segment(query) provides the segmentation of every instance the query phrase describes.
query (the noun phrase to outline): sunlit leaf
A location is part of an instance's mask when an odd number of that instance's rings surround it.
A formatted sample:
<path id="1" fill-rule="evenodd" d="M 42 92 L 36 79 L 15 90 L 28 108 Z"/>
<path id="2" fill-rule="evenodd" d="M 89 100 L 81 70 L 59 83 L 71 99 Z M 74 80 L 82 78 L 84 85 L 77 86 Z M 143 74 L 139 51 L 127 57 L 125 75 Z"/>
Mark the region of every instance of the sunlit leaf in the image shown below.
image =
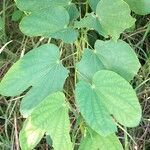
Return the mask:
<path id="1" fill-rule="evenodd" d="M 72 144 L 70 139 L 69 132 L 70 128 L 69 127 L 70 125 L 68 113 L 68 107 L 65 101 L 65 97 L 63 93 L 59 92 L 50 95 L 43 100 L 36 108 L 32 113 L 27 119 L 25 122 L 23 127 L 20 133 L 20 143 L 22 150 L 26 150 L 33 149 L 38 143 L 46 132 L 48 134 L 51 136 L 53 142 L 53 146 L 55 150 L 59 150 L 61 149 L 68 150 L 72 150 Z"/>
<path id="2" fill-rule="evenodd" d="M 130 16 L 130 12 L 131 12 L 129 7 L 127 3 L 122 0 L 100 0 L 100 1 L 97 6 L 96 13 L 97 14 L 99 21 L 100 19 L 101 24 L 106 31 L 107 31 L 108 35 L 110 35 L 115 41 L 119 38 L 121 33 L 126 29 L 129 28 L 134 25 L 135 21 L 135 19 L 134 19 Z"/>

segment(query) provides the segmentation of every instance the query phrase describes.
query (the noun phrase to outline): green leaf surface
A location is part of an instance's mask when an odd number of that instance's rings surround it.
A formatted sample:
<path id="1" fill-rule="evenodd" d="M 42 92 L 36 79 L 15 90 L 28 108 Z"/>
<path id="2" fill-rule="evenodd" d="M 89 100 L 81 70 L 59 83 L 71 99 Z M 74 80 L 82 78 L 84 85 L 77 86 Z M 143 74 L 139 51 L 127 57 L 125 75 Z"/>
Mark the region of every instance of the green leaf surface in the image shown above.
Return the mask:
<path id="1" fill-rule="evenodd" d="M 96 93 L 93 89 L 93 87 L 88 83 L 84 81 L 80 81 L 77 85 L 76 88 L 76 92 L 75 92 L 77 104 L 79 108 L 79 110 L 84 118 L 87 124 L 95 131 L 101 135 L 105 136 L 111 134 L 109 133 L 113 133 L 117 131 L 117 129 L 113 120 L 109 114 L 109 113 L 107 109 L 104 105 L 102 100 L 101 99 Z"/>
<path id="2" fill-rule="evenodd" d="M 20 138 L 20 143 L 22 150 L 29 150 L 34 148 L 41 139 L 45 132 L 50 135 L 51 139 L 52 138 L 54 150 L 58 150 L 62 149 L 67 150 L 72 150 L 72 144 L 70 138 L 69 132 L 70 128 L 69 127 L 70 125 L 68 113 L 68 107 L 65 101 L 65 97 L 63 93 L 59 92 L 58 93 L 54 93 L 45 98 L 36 108 L 32 113 L 27 119 L 25 122 L 23 127 L 20 133 L 19 140 Z"/>
<path id="3" fill-rule="evenodd" d="M 22 32 L 30 36 L 47 36 L 53 33 L 57 32 L 66 28 L 69 22 L 69 15 L 65 8 L 61 7 L 56 7 L 52 8 L 48 8 L 43 10 L 41 14 L 41 11 L 35 12 L 31 14 L 28 16 L 24 17 L 20 24 L 20 28 Z"/>
<path id="4" fill-rule="evenodd" d="M 46 44 L 44 45 L 39 47 L 32 50 L 28 53 L 25 56 L 15 63 L 7 73 L 3 79 L 0 85 L 0 92 L 2 95 L 9 96 L 15 96 L 20 94 L 24 91 L 29 87 L 32 86 L 32 87 L 25 97 L 23 98 L 21 106 L 21 111 L 24 116 L 25 116 L 31 112 L 33 108 L 37 105 L 47 96 L 52 92 L 59 91 L 63 89 L 63 85 L 67 76 L 68 72 L 63 66 L 60 61 L 60 53 L 58 47 L 52 44 Z"/>
<path id="5" fill-rule="evenodd" d="M 93 131 L 89 131 L 91 132 L 86 134 L 86 135 L 81 142 L 81 144 L 79 150 L 123 150 L 123 148 L 120 142 L 115 134 L 111 134 L 105 137 L 100 135 Z"/>
<path id="6" fill-rule="evenodd" d="M 100 23 L 98 19 L 95 15 L 94 13 L 89 13 L 91 14 L 87 14 L 84 18 L 79 21 L 75 21 L 74 27 L 77 28 L 85 28 L 92 29 L 96 30 L 99 34 L 105 37 L 108 37 L 106 32 Z"/>
<path id="7" fill-rule="evenodd" d="M 81 61 L 77 64 L 77 68 L 82 77 L 82 78 L 86 78 L 90 81 L 95 73 L 100 70 L 105 69 L 111 70 L 119 74 L 127 80 L 129 81 L 133 79 L 133 78 L 137 73 L 140 67 L 140 64 L 138 59 L 133 49 L 125 42 L 121 40 L 119 40 L 116 42 L 109 40 L 110 41 L 105 41 L 97 40 L 95 46 L 95 50 L 85 49 Z"/>
<path id="8" fill-rule="evenodd" d="M 52 37 L 53 38 L 57 38 L 62 40 L 67 43 L 69 42 L 73 42 L 75 41 L 77 37 L 77 33 L 73 28 L 69 28 L 68 26 L 70 19 L 69 15 L 66 9 L 62 7 L 58 6 L 60 7 L 53 7 L 47 8 L 41 11 L 36 11 L 27 16 L 23 18 L 20 24 L 20 30 L 25 34 L 32 37 L 33 36 L 40 36 L 48 38 Z"/>
<path id="9" fill-rule="evenodd" d="M 97 55 L 101 56 L 105 61 L 102 61 L 106 64 L 103 64 L 107 67 L 106 68 L 115 72 L 119 74 L 127 80 L 129 81 L 133 79 L 133 78 L 137 73 L 141 65 L 140 64 L 135 52 L 134 51 L 130 46 L 130 45 L 125 42 L 121 40 L 117 41 L 119 42 L 109 41 L 103 41 L 97 40 L 95 45 L 95 49 L 97 53 Z"/>
<path id="10" fill-rule="evenodd" d="M 97 54 L 96 54 L 94 50 L 89 49 L 85 49 L 84 52 L 83 56 L 81 60 L 77 65 L 77 68 L 80 74 L 81 78 L 85 78 L 85 79 L 87 78 L 90 82 L 91 80 L 92 79 L 94 74 L 98 71 L 104 69 L 105 69 L 105 67 L 102 62 L 99 58 Z"/>
<path id="11" fill-rule="evenodd" d="M 80 15 L 80 14 L 75 4 L 71 3 L 73 4 L 68 5 L 66 8 L 69 14 L 70 18 L 70 20 L 71 22 L 77 19 Z"/>
<path id="12" fill-rule="evenodd" d="M 71 2 L 71 0 L 41 0 L 43 1 L 39 0 L 15 0 L 16 4 L 19 9 L 23 11 L 30 12 L 38 11 L 42 9 L 45 9 L 49 7 L 64 6 L 66 6 L 70 4 Z"/>
<path id="13" fill-rule="evenodd" d="M 100 0 L 100 1 L 97 6 L 96 13 L 101 23 L 101 24 L 106 31 L 107 31 L 108 35 L 109 35 L 116 41 L 120 36 L 120 35 L 124 30 L 133 26 L 135 22 L 135 18 L 134 20 L 130 15 L 130 9 L 127 3 L 122 0 L 113 0 L 113 3 L 112 0 Z"/>
<path id="14" fill-rule="evenodd" d="M 90 84 L 84 81 L 80 81 L 77 85 L 76 90 L 76 100 L 80 111 L 88 125 L 95 131 L 101 135 L 108 135 L 116 131 L 116 125 L 112 119 L 111 116 L 112 114 L 116 120 L 121 124 L 128 127 L 133 127 L 138 125 L 140 121 L 141 117 L 141 108 L 134 90 L 133 89 L 129 83 L 123 78 L 116 73 L 111 71 L 106 70 L 103 70 L 99 71 L 94 75 L 92 84 Z"/>
<path id="15" fill-rule="evenodd" d="M 88 2 L 93 11 L 96 12 L 96 8 L 98 3 L 100 0 L 88 0 Z"/>
<path id="16" fill-rule="evenodd" d="M 128 3 L 131 9 L 132 10 L 137 14 L 142 15 L 146 15 L 150 13 L 150 0 L 123 0 Z"/>
<path id="17" fill-rule="evenodd" d="M 67 43 L 72 43 L 76 40 L 78 36 L 78 32 L 77 31 L 73 29 L 68 27 L 68 28 L 62 30 L 51 34 L 50 36 L 56 39 L 60 39 Z"/>

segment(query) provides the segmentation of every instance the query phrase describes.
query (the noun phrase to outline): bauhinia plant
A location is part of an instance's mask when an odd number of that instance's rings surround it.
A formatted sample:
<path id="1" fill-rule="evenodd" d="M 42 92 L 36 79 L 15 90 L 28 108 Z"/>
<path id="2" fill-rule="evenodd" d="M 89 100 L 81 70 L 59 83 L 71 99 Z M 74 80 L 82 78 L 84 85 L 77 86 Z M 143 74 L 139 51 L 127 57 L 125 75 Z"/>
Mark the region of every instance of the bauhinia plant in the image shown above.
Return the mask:
<path id="1" fill-rule="evenodd" d="M 62 41 L 59 47 L 51 43 L 48 43 L 33 49 L 15 63 L 9 70 L 1 82 L 0 87 L 0 94 L 7 96 L 17 96 L 29 89 L 24 96 L 21 102 L 20 111 L 24 118 L 26 118 L 19 137 L 22 150 L 29 150 L 35 148 L 44 135 L 49 135 L 51 139 L 54 150 L 68 150 L 79 149 L 70 137 L 70 120 L 69 113 L 76 109 L 76 119 L 80 118 L 82 125 L 81 140 L 79 150 L 122 150 L 123 147 L 115 133 L 117 132 L 117 128 L 122 126 L 129 127 L 134 127 L 138 125 L 141 119 L 141 108 L 134 90 L 130 84 L 130 82 L 137 73 L 140 67 L 139 61 L 134 51 L 129 44 L 120 39 L 120 34 L 130 27 L 134 26 L 136 19 L 131 16 L 131 10 L 138 14 L 143 15 L 150 13 L 150 0 L 88 0 L 84 2 L 86 8 L 91 7 L 92 11 L 87 10 L 82 14 L 80 1 L 71 2 L 71 0 L 15 0 L 17 7 L 22 11 L 26 13 L 20 24 L 20 29 L 25 35 L 32 36 L 41 36 L 45 38 L 51 38 L 58 39 Z M 63 64 L 62 52 L 63 43 L 69 43 L 75 48 L 75 52 L 70 55 L 74 57 L 76 64 L 74 65 L 75 85 L 75 89 L 73 95 L 75 98 L 74 104 L 69 103 L 66 96 L 63 92 L 64 83 L 69 73 L 69 69 L 64 67 Z M 91 47 L 87 39 L 88 30 L 94 30 L 103 37 L 104 40 L 96 40 L 94 48 Z M 78 107 L 72 109 L 75 104 Z"/>

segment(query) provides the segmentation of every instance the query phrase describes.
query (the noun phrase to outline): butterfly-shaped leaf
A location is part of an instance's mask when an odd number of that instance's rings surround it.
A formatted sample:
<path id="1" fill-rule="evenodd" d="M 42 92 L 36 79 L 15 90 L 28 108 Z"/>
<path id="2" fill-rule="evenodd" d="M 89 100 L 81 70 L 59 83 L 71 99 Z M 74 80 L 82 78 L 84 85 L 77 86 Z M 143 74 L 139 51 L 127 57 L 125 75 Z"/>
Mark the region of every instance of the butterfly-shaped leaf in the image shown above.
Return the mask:
<path id="1" fill-rule="evenodd" d="M 70 18 L 69 19 L 69 15 L 66 9 L 62 7 L 50 7 L 46 8 L 41 11 L 40 10 L 32 13 L 29 15 L 23 18 L 20 24 L 20 28 L 23 33 L 29 36 L 41 36 L 50 38 L 51 37 L 61 39 L 65 41 L 66 42 L 71 42 L 75 41 L 76 37 L 77 37 L 77 33 L 74 29 L 70 29 L 68 26 Z M 69 40 L 68 38 L 69 35 Z"/>
<path id="2" fill-rule="evenodd" d="M 97 40 L 95 46 L 95 50 L 85 49 L 83 56 L 80 62 L 78 63 L 77 68 L 80 73 L 82 75 L 90 80 L 96 72 L 102 69 L 106 69 L 111 70 L 119 74 L 127 80 L 129 81 L 133 79 L 133 78 L 137 73 L 140 67 L 140 64 L 138 59 L 133 49 L 125 42 L 121 40 L 116 41 L 118 42 L 111 41 L 113 40 L 105 41 Z"/>
<path id="3" fill-rule="evenodd" d="M 63 90 L 63 85 L 67 76 L 68 72 L 63 66 L 61 63 L 60 58 L 60 53 L 58 47 L 52 44 L 46 44 L 44 45 L 39 47 L 32 50 L 23 57 L 12 66 L 3 79 L 0 85 L 0 94 L 7 96 L 16 96 L 20 94 L 24 91 L 31 86 L 32 86 L 30 90 L 25 96 L 22 101 L 21 106 L 21 111 L 22 113 L 25 117 L 29 115 L 35 107 L 36 106 L 47 96 L 52 92 L 59 91 Z"/>
<path id="4" fill-rule="evenodd" d="M 129 83 L 123 78 L 116 73 L 111 71 L 106 70 L 102 70 L 97 72 L 94 76 L 91 84 L 87 83 L 89 82 L 81 81 L 79 82 L 76 87 L 76 99 L 78 107 L 86 122 L 92 129 L 101 135 L 105 135 L 105 136 L 110 134 L 116 132 L 117 128 L 116 127 L 115 121 L 111 116 L 111 115 L 121 124 L 128 127 L 133 127 L 139 124 L 141 117 L 141 108 L 137 97 L 135 92 Z"/>
<path id="5" fill-rule="evenodd" d="M 40 36 L 48 38 L 55 38 L 60 39 L 67 43 L 71 43 L 75 41 L 78 35 L 76 31 L 71 27 L 69 27 L 70 19 L 72 19 L 72 14 L 68 14 L 71 12 L 66 9 L 72 6 L 70 0 L 55 0 L 57 1 L 51 0 L 46 0 L 42 1 L 38 0 L 28 0 L 28 2 L 25 0 L 16 0 L 16 3 L 19 9 L 26 11 L 27 15 L 22 20 L 20 24 L 20 30 L 25 34 L 32 37 L 33 36 Z"/>

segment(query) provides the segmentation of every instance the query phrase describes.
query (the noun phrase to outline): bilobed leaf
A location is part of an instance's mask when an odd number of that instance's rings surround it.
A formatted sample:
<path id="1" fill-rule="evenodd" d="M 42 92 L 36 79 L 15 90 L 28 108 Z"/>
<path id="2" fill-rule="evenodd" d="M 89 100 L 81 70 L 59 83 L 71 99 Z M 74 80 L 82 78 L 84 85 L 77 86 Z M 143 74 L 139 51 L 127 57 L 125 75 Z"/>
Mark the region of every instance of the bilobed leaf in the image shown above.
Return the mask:
<path id="1" fill-rule="evenodd" d="M 100 135 L 95 132 L 91 130 L 89 131 L 91 132 L 86 134 L 86 135 L 81 142 L 81 144 L 79 150 L 123 150 L 123 148 L 120 142 L 115 134 L 111 134 L 105 137 Z"/>
<path id="2" fill-rule="evenodd" d="M 105 37 L 108 37 L 106 32 L 100 23 L 100 22 L 97 17 L 96 17 L 94 13 L 89 13 L 91 14 L 87 14 L 84 18 L 79 21 L 75 21 L 74 26 L 76 28 L 85 28 L 92 29 L 96 30 L 99 34 Z"/>
<path id="3" fill-rule="evenodd" d="M 77 68 L 79 72 L 83 77 L 89 79 L 87 80 L 92 80 L 93 75 L 98 71 L 104 69 L 112 70 L 113 71 L 119 74 L 127 80 L 129 81 L 133 79 L 133 78 L 137 73 L 140 67 L 140 64 L 138 59 L 133 49 L 125 42 L 121 40 L 116 41 L 118 42 L 111 41 L 113 40 L 105 41 L 97 40 L 95 46 L 95 50 L 85 49 L 81 61 L 77 64 Z"/>
<path id="4" fill-rule="evenodd" d="M 40 36 L 48 38 L 55 38 L 60 39 L 67 43 L 71 43 L 75 41 L 77 37 L 77 33 L 73 28 L 69 27 L 68 26 L 70 22 L 71 17 L 77 17 L 72 13 L 71 13 L 70 9 L 76 10 L 73 4 L 70 3 L 70 0 L 62 0 L 64 1 L 56 0 L 57 1 L 49 0 L 39 1 L 32 0 L 34 1 L 28 0 L 28 5 L 26 0 L 16 0 L 17 5 L 20 10 L 23 10 L 31 13 L 27 13 L 27 16 L 23 18 L 20 24 L 20 30 L 25 34 L 32 37 L 33 36 Z M 70 8 L 69 11 L 63 7 Z"/>
<path id="5" fill-rule="evenodd" d="M 116 42 L 109 40 L 111 41 L 103 41 L 97 40 L 95 45 L 95 49 L 97 53 L 97 55 L 101 56 L 105 61 L 102 61 L 106 64 L 103 64 L 107 67 L 106 68 L 115 72 L 119 74 L 127 80 L 129 81 L 133 79 L 133 78 L 137 73 L 140 67 L 140 64 L 135 52 L 134 51 L 130 46 L 130 45 L 125 42 L 121 40 L 119 40 Z"/>
<path id="6" fill-rule="evenodd" d="M 66 150 L 72 150 L 72 145 L 69 134 L 69 127 L 70 125 L 68 113 L 68 107 L 65 101 L 65 97 L 63 93 L 59 92 L 51 94 L 47 97 L 41 102 L 27 119 L 25 122 L 23 127 L 20 133 L 20 143 L 22 150 L 26 150 L 33 149 L 37 144 L 40 140 L 44 134 L 44 133 L 49 134 L 52 139 L 54 149 L 57 150 L 63 149 Z"/>
<path id="7" fill-rule="evenodd" d="M 67 70 L 61 65 L 57 65 L 50 68 L 49 68 L 50 70 L 44 78 L 40 81 L 39 81 L 38 85 L 35 86 L 31 88 L 29 92 L 25 95 L 21 102 L 20 111 L 22 115 L 26 118 L 41 101 L 48 95 L 53 92 L 58 91 L 62 91 L 65 80 L 67 76 Z"/>
<path id="8" fill-rule="evenodd" d="M 31 86 L 33 86 L 32 87 L 25 97 L 23 98 L 21 106 L 21 111 L 25 116 L 31 112 L 33 108 L 37 105 L 47 96 L 52 92 L 59 91 L 63 89 L 63 85 L 67 76 L 68 72 L 63 66 L 60 61 L 60 53 L 58 47 L 52 44 L 46 44 L 44 45 L 39 47 L 32 50 L 23 57 L 12 66 L 3 79 L 0 85 L 0 94 L 7 96 L 15 96 L 20 94 L 24 91 Z"/>
<path id="9" fill-rule="evenodd" d="M 93 130 L 102 135 L 108 135 L 116 131 L 116 126 L 110 115 L 113 115 L 116 120 L 121 124 L 128 127 L 133 127 L 139 124 L 141 117 L 141 108 L 134 90 L 133 89 L 129 83 L 123 78 L 116 73 L 111 71 L 105 70 L 101 70 L 96 73 L 93 78 L 92 84 L 86 83 L 85 81 L 81 81 L 77 84 L 76 91 L 76 100 L 80 111 L 84 118 L 87 123 Z"/>
<path id="10" fill-rule="evenodd" d="M 97 6 L 96 13 L 101 23 L 101 24 L 108 34 L 109 35 L 116 41 L 119 37 L 122 32 L 126 29 L 129 28 L 134 25 L 135 21 L 130 15 L 130 9 L 127 3 L 122 0 L 100 0 L 100 1 Z"/>
<path id="11" fill-rule="evenodd" d="M 19 9 L 23 11 L 30 12 L 38 11 L 42 9 L 44 9 L 50 7 L 62 6 L 66 6 L 70 4 L 71 0 L 41 0 L 43 1 L 39 0 L 15 0 L 16 4 Z"/>
<path id="12" fill-rule="evenodd" d="M 51 8 L 48 8 L 41 11 L 34 12 L 32 13 L 28 16 L 24 17 L 20 24 L 20 28 L 23 33 L 29 36 L 39 36 L 50 37 L 52 33 L 53 34 L 54 34 L 67 28 L 67 26 L 69 23 L 69 15 L 65 8 L 61 7 L 55 7 Z"/>
<path id="13" fill-rule="evenodd" d="M 128 3 L 131 9 L 132 10 L 136 13 L 140 15 L 146 15 L 150 13 L 150 0 L 123 0 Z"/>

